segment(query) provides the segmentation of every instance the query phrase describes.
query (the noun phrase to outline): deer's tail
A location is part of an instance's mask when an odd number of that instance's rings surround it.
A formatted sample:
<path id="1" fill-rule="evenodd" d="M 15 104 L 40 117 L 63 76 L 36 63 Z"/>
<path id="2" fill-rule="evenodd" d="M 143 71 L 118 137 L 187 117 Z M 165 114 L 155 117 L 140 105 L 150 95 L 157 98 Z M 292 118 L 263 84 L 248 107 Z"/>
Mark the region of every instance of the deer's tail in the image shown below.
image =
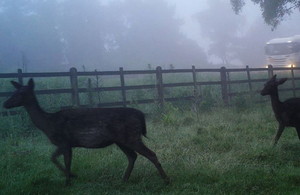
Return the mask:
<path id="1" fill-rule="evenodd" d="M 145 115 L 143 114 L 141 118 L 142 128 L 141 132 L 142 130 L 142 135 L 147 138 L 146 134 L 147 136 L 147 131 L 146 124 Z"/>

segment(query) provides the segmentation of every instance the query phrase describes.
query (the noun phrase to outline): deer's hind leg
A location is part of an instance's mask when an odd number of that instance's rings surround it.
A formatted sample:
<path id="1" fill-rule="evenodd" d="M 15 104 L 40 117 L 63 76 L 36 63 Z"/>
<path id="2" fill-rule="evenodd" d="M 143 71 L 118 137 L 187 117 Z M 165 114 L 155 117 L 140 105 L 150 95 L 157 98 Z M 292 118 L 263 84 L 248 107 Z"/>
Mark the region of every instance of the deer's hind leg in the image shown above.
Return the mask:
<path id="1" fill-rule="evenodd" d="M 134 150 L 148 159 L 155 165 L 163 179 L 164 179 L 166 183 L 169 183 L 169 179 L 162 167 L 160 163 L 157 158 L 156 154 L 148 148 L 146 147 L 142 141 L 135 143 L 132 147 Z"/>
<path id="2" fill-rule="evenodd" d="M 137 158 L 137 155 L 135 151 L 129 148 L 122 144 L 118 143 L 117 144 L 117 145 L 126 155 L 128 159 L 128 165 L 125 173 L 123 179 L 125 181 L 127 181 L 129 178 L 134 166 L 134 164 Z"/>

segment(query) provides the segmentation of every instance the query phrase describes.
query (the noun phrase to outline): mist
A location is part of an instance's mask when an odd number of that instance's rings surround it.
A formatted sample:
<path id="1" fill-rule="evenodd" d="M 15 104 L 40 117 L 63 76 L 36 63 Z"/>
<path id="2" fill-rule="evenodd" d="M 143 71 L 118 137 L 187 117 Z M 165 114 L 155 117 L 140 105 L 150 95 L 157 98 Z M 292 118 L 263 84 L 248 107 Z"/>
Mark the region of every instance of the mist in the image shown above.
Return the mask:
<path id="1" fill-rule="evenodd" d="M 265 25 L 258 6 L 247 2 L 244 10 L 240 15 L 236 15 L 232 10 L 229 0 L 216 0 L 212 1 L 204 0 L 191 0 L 187 1 L 175 0 L 91 0 L 87 1 L 79 0 L 12 1 L 0 0 L 0 72 L 15 72 L 19 67 L 28 72 L 55 71 L 67 71 L 73 66 L 80 71 L 109 70 L 117 70 L 120 66 L 127 70 L 133 69 L 142 70 L 153 67 L 161 66 L 165 69 L 172 68 L 189 68 L 194 65 L 198 68 L 243 67 L 247 65 L 251 67 L 264 67 L 266 62 L 264 51 L 265 42 L 276 37 L 292 36 L 300 33 L 300 26 L 296 24 L 300 17 L 299 12 L 295 13 L 281 23 L 279 27 L 272 31 L 270 26 Z"/>

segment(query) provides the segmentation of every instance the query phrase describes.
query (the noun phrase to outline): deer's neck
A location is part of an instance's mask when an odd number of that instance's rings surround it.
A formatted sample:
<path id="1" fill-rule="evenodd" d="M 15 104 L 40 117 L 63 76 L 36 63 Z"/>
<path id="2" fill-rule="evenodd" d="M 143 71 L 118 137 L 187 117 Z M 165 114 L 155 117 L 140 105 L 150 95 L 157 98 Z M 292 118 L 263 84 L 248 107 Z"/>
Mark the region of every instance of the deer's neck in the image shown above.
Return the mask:
<path id="1" fill-rule="evenodd" d="M 272 108 L 275 114 L 275 115 L 279 115 L 281 113 L 282 107 L 282 103 L 279 99 L 279 97 L 278 92 L 270 95 L 271 99 Z"/>
<path id="2" fill-rule="evenodd" d="M 46 132 L 48 128 L 47 121 L 47 115 L 50 115 L 44 111 L 43 111 L 38 102 L 35 95 L 31 98 L 31 101 L 24 105 L 24 107 L 29 115 L 30 118 L 33 123 L 37 128 L 41 130 L 48 135 L 48 133 Z"/>

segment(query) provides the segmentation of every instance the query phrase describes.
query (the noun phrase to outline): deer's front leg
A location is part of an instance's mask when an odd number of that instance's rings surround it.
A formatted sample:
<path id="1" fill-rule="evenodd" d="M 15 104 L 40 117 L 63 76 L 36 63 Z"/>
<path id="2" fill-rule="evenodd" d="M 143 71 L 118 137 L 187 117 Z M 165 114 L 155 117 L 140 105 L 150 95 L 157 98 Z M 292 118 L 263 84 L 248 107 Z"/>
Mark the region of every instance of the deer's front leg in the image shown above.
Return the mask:
<path id="1" fill-rule="evenodd" d="M 300 140 L 300 126 L 296 126 L 296 128 L 299 140 Z"/>
<path id="2" fill-rule="evenodd" d="M 64 150 L 63 155 L 64 153 L 64 159 L 66 170 L 65 169 L 66 181 L 66 185 L 70 185 L 70 177 L 73 176 L 70 171 L 71 167 L 72 155 L 72 148 L 70 147 L 66 147 Z"/>
<path id="3" fill-rule="evenodd" d="M 279 125 L 277 133 L 275 137 L 274 144 L 275 145 L 276 145 L 285 127 L 285 125 L 281 123 L 279 123 Z"/>
<path id="4" fill-rule="evenodd" d="M 58 147 L 54 153 L 53 153 L 51 157 L 51 161 L 55 164 L 57 168 L 65 174 L 65 169 L 63 167 L 57 160 L 58 157 L 63 154 L 63 151 L 61 147 Z"/>
<path id="5" fill-rule="evenodd" d="M 63 172 L 66 177 L 66 185 L 70 185 L 70 177 L 76 177 L 76 175 L 72 174 L 70 171 L 72 156 L 72 151 L 71 147 L 67 147 L 65 146 L 63 147 L 61 146 L 56 149 L 56 151 L 52 154 L 51 159 L 51 161 L 55 164 L 58 169 Z M 64 160 L 66 169 L 58 162 L 57 158 L 63 154 L 64 156 Z"/>

